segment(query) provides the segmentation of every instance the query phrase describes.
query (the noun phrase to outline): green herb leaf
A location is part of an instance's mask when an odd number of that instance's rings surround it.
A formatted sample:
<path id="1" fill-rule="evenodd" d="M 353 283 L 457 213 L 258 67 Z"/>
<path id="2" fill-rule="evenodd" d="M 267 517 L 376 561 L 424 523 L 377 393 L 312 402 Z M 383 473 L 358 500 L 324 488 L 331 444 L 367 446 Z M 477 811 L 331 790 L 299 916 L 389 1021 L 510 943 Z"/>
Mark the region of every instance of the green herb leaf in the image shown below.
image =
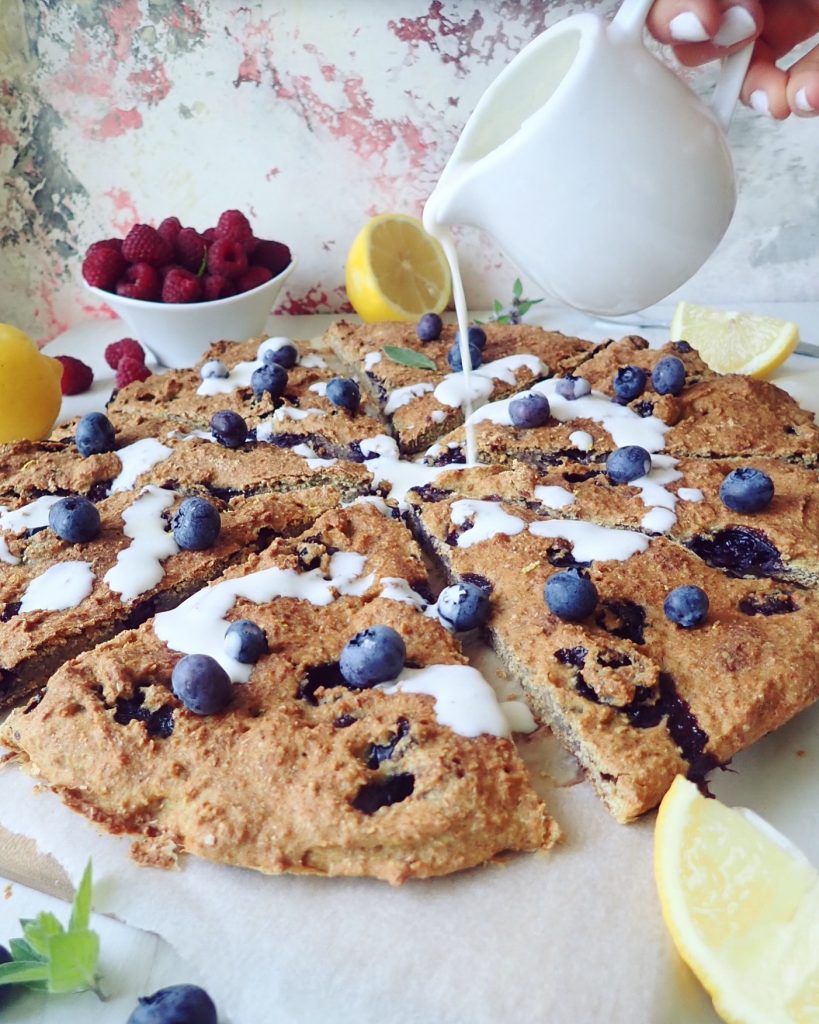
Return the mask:
<path id="1" fill-rule="evenodd" d="M 523 289 L 521 278 L 517 278 L 514 283 L 513 288 L 513 293 L 514 297 L 520 299 L 522 295 Z"/>
<path id="2" fill-rule="evenodd" d="M 48 988 L 52 993 L 66 992 L 94 988 L 96 979 L 95 975 L 99 952 L 99 936 L 90 929 L 81 929 L 52 936 L 49 949 L 48 980 Z"/>
<path id="3" fill-rule="evenodd" d="M 46 957 L 38 953 L 26 940 L 20 938 L 10 939 L 9 946 L 9 950 L 14 961 L 37 961 L 46 962 Z"/>
<path id="4" fill-rule="evenodd" d="M 89 858 L 73 902 L 69 924 L 69 930 L 87 929 L 90 919 L 93 886 L 92 873 L 92 865 Z"/>
<path id="5" fill-rule="evenodd" d="M 387 358 L 396 363 L 417 369 L 437 370 L 437 364 L 429 357 L 424 354 L 411 349 L 397 346 L 384 346 L 383 351 Z"/>
<path id="6" fill-rule="evenodd" d="M 48 964 L 38 960 L 36 961 L 14 961 L 0 965 L 0 986 L 11 984 L 22 984 L 32 982 L 47 981 L 49 976 L 49 969 Z"/>
<path id="7" fill-rule="evenodd" d="M 502 314 L 504 308 L 499 300 L 495 299 L 493 303 L 494 314 Z"/>
<path id="8" fill-rule="evenodd" d="M 31 947 L 41 956 L 47 956 L 51 937 L 64 931 L 63 927 L 54 915 L 49 912 L 41 912 L 35 919 L 21 920 L 24 938 Z"/>

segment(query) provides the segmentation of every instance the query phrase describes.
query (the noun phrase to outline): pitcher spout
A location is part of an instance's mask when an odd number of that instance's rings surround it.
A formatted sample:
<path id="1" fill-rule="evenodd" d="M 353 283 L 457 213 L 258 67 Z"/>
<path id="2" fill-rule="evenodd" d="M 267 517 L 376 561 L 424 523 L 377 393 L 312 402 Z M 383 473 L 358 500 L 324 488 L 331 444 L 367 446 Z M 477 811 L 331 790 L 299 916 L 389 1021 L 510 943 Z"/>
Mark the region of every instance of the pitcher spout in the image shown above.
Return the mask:
<path id="1" fill-rule="evenodd" d="M 424 205 L 422 219 L 426 231 L 434 235 L 437 229 L 443 226 L 463 225 L 482 226 L 476 219 L 476 214 L 480 207 L 475 180 L 476 176 L 474 166 L 460 164 L 455 166 L 450 163 L 445 169 L 434 189 Z"/>

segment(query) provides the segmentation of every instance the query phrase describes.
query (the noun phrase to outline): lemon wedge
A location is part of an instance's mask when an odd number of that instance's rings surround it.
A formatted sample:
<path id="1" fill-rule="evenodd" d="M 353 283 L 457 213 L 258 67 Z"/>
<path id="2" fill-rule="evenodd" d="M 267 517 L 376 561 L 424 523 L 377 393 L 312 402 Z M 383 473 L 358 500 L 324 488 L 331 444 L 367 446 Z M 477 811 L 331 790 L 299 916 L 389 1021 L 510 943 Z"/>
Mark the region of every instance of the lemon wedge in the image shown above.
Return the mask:
<path id="1" fill-rule="evenodd" d="M 702 796 L 695 785 L 678 775 L 660 806 L 655 833 L 655 873 L 664 918 L 679 952 L 711 996 L 718 1014 L 731 1024 L 817 1024 L 819 1020 L 819 876 L 800 852 L 766 823 Z"/>
<path id="2" fill-rule="evenodd" d="M 22 440 L 40 440 L 48 436 L 60 411 L 62 398 L 60 385 L 63 369 L 61 362 L 40 353 L 36 345 L 28 335 L 12 325 L 0 324 L 0 443 Z"/>
<path id="3" fill-rule="evenodd" d="M 687 341 L 698 353 L 711 369 L 723 373 L 741 373 L 756 378 L 765 378 L 792 354 L 799 341 L 799 330 L 795 323 L 755 314 L 720 310 L 681 301 L 676 308 L 670 331 L 670 341 Z"/>
<path id="4" fill-rule="evenodd" d="M 441 245 L 425 231 L 421 222 L 412 216 L 400 214 L 382 214 L 369 220 L 355 238 L 348 253 L 346 265 L 346 286 L 349 302 L 365 322 L 388 321 L 414 321 L 427 312 L 441 313 L 449 301 L 451 284 L 449 268 Z"/>

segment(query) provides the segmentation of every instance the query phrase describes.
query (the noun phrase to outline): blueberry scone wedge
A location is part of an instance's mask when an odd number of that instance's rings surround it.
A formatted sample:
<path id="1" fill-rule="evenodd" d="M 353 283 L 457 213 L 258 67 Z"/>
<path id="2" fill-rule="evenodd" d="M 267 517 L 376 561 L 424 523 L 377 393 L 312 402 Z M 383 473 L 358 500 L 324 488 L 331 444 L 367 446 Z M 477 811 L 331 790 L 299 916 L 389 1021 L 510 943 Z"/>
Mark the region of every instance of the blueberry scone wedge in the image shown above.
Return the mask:
<path id="1" fill-rule="evenodd" d="M 366 504 L 326 513 L 300 538 L 275 542 L 177 606 L 67 664 L 52 677 L 41 697 L 8 718 L 2 737 L 16 759 L 73 807 L 110 831 L 133 835 L 135 856 L 148 864 L 169 865 L 183 852 L 259 871 L 371 876 L 395 883 L 452 872 L 490 861 L 504 851 L 548 849 L 559 831 L 534 791 L 511 738 L 507 717 L 486 680 L 468 664 L 452 634 L 427 609 L 430 596 L 423 562 L 405 526 Z"/>

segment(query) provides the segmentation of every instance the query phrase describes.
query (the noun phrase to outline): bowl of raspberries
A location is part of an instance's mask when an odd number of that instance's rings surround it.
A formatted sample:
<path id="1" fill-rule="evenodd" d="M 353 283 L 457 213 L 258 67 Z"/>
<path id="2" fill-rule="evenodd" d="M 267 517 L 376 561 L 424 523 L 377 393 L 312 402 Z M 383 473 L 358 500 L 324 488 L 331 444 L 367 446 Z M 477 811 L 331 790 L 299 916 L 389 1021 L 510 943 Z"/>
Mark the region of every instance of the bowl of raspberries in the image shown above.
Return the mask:
<path id="1" fill-rule="evenodd" d="M 86 252 L 81 269 L 86 288 L 103 301 L 126 323 L 132 335 L 166 367 L 178 368 L 192 365 L 210 343 L 217 340 L 244 340 L 262 332 L 283 284 L 295 265 L 289 248 L 282 242 L 257 238 L 247 217 L 240 210 L 227 210 L 221 214 L 216 225 L 202 232 L 183 226 L 177 217 L 168 217 L 157 226 L 135 224 L 124 239 L 111 238 L 94 242 Z"/>

